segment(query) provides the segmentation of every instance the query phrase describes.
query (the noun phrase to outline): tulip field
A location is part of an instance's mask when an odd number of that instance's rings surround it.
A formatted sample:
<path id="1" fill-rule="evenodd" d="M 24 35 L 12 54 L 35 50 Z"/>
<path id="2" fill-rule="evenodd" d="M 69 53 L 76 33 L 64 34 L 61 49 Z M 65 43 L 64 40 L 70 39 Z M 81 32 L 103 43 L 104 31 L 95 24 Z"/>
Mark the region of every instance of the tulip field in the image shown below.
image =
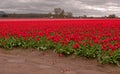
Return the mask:
<path id="1" fill-rule="evenodd" d="M 0 48 L 3 48 L 7 50 L 12 50 L 12 48 L 20 48 L 27 49 L 31 48 L 36 49 L 40 51 L 47 50 L 52 50 L 56 52 L 60 56 L 72 55 L 79 56 L 96 59 L 98 62 L 103 63 L 111 63 L 119 65 L 120 63 L 120 19 L 0 19 Z"/>

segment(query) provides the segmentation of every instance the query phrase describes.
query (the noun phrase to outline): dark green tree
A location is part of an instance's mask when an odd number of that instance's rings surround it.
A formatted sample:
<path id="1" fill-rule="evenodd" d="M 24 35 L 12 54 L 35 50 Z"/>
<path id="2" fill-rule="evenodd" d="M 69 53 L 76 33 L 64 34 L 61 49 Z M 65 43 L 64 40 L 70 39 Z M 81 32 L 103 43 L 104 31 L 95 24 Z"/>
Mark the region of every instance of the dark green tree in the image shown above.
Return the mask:
<path id="1" fill-rule="evenodd" d="M 108 18 L 116 18 L 116 15 L 115 14 L 112 14 L 108 15 Z"/>

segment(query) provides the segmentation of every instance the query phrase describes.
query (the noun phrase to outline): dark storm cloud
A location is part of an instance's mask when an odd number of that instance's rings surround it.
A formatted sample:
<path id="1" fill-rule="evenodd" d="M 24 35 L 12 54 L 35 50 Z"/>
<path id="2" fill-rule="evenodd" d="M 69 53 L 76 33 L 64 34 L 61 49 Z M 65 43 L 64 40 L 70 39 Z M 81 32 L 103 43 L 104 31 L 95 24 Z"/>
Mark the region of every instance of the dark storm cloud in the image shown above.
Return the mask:
<path id="1" fill-rule="evenodd" d="M 57 7 L 59 7 L 65 9 L 65 11 L 69 11 L 73 13 L 75 15 L 87 15 L 92 16 L 90 15 L 97 16 L 102 16 L 114 13 L 115 14 L 119 16 L 120 16 L 120 0 L 0 0 L 0 10 L 1 10 L 11 13 L 13 12 L 18 13 L 44 13 L 53 12 L 53 9 Z"/>

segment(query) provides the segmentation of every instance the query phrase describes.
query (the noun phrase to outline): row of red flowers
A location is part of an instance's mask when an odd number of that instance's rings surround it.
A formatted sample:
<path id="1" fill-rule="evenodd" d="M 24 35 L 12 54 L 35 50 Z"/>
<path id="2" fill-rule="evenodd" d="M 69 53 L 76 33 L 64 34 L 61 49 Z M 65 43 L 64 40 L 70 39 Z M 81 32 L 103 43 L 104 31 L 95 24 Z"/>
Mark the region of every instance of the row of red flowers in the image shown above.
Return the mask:
<path id="1" fill-rule="evenodd" d="M 29 24 L 25 25 L 27 23 L 25 22 L 21 22 L 17 24 L 17 22 L 12 22 L 14 23 L 8 22 L 4 23 L 0 23 L 0 47 L 6 48 L 19 47 L 31 48 L 36 48 L 40 50 L 53 49 L 57 52 L 65 55 L 74 54 L 83 56 L 88 57 L 95 58 L 97 57 L 100 62 L 102 60 L 103 63 L 114 63 L 118 64 L 120 60 L 120 24 L 116 22 L 112 21 L 113 22 L 103 22 L 106 20 L 101 20 L 102 22 L 98 21 L 95 21 L 91 22 L 91 20 L 84 21 L 79 21 L 75 22 L 71 20 L 72 21 L 57 21 L 56 23 L 53 21 L 45 22 L 47 21 L 41 22 L 37 21 L 36 23 L 31 22 L 31 24 L 29 20 Z"/>

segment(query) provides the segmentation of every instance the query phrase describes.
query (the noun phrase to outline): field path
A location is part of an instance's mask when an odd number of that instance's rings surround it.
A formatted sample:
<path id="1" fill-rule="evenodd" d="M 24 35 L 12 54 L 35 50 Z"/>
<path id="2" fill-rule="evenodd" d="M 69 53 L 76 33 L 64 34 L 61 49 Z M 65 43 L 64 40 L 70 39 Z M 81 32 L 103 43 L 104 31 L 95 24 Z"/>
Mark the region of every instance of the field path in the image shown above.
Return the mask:
<path id="1" fill-rule="evenodd" d="M 15 49 L 11 51 L 5 51 L 4 49 L 0 49 L 0 74 L 120 74 L 120 68 L 117 67 L 113 65 L 103 65 L 98 63 L 94 60 L 78 57 L 73 56 L 65 57 L 59 57 L 55 52 L 49 51 L 41 51 L 39 52 L 35 50 L 31 49 L 27 50 L 19 49 Z"/>

